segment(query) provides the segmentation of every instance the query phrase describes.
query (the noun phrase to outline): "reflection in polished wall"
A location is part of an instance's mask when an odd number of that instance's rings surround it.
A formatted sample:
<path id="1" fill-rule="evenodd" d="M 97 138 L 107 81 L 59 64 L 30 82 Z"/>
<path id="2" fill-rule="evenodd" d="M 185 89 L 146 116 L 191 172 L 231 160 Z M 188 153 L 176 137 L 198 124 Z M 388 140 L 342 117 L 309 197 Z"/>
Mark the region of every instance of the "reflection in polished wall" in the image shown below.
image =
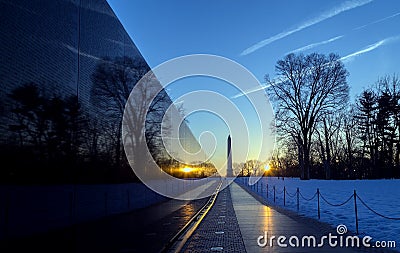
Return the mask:
<path id="1" fill-rule="evenodd" d="M 121 182 L 135 180 L 135 176 L 127 163 L 121 142 L 121 122 L 124 105 L 134 84 L 148 71 L 149 67 L 105 0 L 6 0 L 0 2 L 0 6 L 2 10 L 0 32 L 1 58 L 0 77 L 1 125 L 0 150 L 2 162 L 10 164 L 0 171 L 0 181 L 4 183 L 18 183 Z M 163 91 L 159 95 L 157 109 L 148 115 L 150 124 L 146 124 L 146 135 L 155 137 L 147 142 L 155 159 L 167 161 L 172 159 L 164 152 L 163 144 L 160 140 L 160 127 L 159 118 L 171 103 L 170 97 Z M 185 127 L 192 142 L 197 144 L 189 128 Z"/>

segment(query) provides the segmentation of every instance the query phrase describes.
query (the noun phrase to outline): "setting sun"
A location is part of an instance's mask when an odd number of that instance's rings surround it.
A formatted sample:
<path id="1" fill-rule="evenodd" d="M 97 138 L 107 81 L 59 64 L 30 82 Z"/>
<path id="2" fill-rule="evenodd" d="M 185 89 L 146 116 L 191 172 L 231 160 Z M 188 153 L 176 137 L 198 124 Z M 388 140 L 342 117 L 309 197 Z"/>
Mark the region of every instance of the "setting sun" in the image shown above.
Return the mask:
<path id="1" fill-rule="evenodd" d="M 269 171 L 271 168 L 269 164 L 266 164 L 264 168 L 265 171 Z"/>
<path id="2" fill-rule="evenodd" d="M 183 172 L 188 173 L 193 171 L 195 169 L 188 167 L 186 167 L 182 169 Z"/>

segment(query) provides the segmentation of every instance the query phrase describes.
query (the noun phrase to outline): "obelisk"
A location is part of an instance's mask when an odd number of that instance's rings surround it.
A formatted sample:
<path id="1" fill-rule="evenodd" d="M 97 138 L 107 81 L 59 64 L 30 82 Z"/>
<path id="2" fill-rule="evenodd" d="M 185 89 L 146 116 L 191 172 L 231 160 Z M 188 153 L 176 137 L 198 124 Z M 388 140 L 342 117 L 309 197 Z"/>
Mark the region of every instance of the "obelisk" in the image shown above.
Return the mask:
<path id="1" fill-rule="evenodd" d="M 232 161 L 231 144 L 231 138 L 229 134 L 227 141 L 227 177 L 231 177 L 235 176 L 233 174 Z"/>

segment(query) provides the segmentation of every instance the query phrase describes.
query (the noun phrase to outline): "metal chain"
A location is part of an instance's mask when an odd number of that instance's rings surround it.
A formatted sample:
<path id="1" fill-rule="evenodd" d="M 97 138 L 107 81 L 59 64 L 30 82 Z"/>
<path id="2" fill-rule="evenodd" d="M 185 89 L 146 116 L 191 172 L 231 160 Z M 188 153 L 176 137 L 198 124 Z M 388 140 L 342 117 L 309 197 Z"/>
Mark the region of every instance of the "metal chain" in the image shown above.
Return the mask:
<path id="1" fill-rule="evenodd" d="M 389 217 L 385 215 L 379 213 L 374 210 L 365 203 L 358 194 L 356 196 L 359 201 L 369 210 L 373 213 L 383 218 L 389 219 L 392 220 L 400 220 L 400 217 Z M 337 204 L 333 204 L 330 202 L 320 193 L 321 194 L 319 194 L 322 200 L 328 204 L 328 205 L 337 207 L 342 206 L 346 204 L 351 201 L 352 198 L 354 198 L 354 194 L 353 194 L 345 201 L 341 203 Z M 300 194 L 301 198 L 307 201 L 311 201 L 312 200 L 317 196 L 317 192 L 315 192 L 313 196 L 310 198 L 306 198 L 299 190 L 299 196 Z M 292 198 L 295 197 L 297 192 L 293 193 L 295 194 L 290 194 L 287 190 L 286 193 L 288 196 Z M 278 192 L 275 191 L 276 194 L 281 194 L 285 191 L 284 190 L 283 188 L 282 191 Z M 273 193 L 273 189 L 269 189 L 268 192 L 272 194 Z"/>
<path id="2" fill-rule="evenodd" d="M 384 218 L 392 220 L 400 220 L 400 218 L 389 217 L 381 214 L 377 212 L 371 208 L 362 200 L 358 194 L 357 193 L 357 197 L 364 206 L 372 212 L 377 215 Z"/>
<path id="3" fill-rule="evenodd" d="M 347 200 L 342 203 L 338 204 L 334 204 L 330 203 L 320 192 L 320 195 L 321 199 L 325 201 L 328 205 L 337 207 L 342 206 L 348 203 L 354 196 L 354 194 L 351 195 Z"/>
<path id="4" fill-rule="evenodd" d="M 317 192 L 314 192 L 316 193 L 312 196 L 314 197 L 309 198 L 309 199 L 304 197 L 300 191 L 299 190 L 299 194 L 304 200 L 309 201 L 313 200 L 317 195 Z"/>
<path id="5" fill-rule="evenodd" d="M 276 191 L 276 194 L 280 194 L 278 195 L 283 194 L 284 190 L 283 188 L 280 192 Z"/>
<path id="6" fill-rule="evenodd" d="M 296 197 L 296 193 L 297 193 L 296 191 L 293 195 L 291 194 L 286 190 L 286 194 L 290 197 L 292 197 L 290 198 Z"/>

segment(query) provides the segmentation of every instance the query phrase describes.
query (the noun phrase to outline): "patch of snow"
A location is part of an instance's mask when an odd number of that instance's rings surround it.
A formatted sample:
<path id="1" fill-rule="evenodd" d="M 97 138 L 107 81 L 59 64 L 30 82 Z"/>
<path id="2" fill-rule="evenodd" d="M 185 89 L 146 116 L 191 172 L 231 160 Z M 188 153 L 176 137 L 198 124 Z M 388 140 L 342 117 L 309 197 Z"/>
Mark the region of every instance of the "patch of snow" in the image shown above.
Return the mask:
<path id="1" fill-rule="evenodd" d="M 306 199 L 312 198 L 318 189 L 322 197 L 320 199 L 320 211 L 321 221 L 325 222 L 335 227 L 341 224 L 346 225 L 348 229 L 354 232 L 356 231 L 355 210 L 353 194 L 355 189 L 358 196 L 372 209 L 378 213 L 388 217 L 400 218 L 400 179 L 364 180 L 301 180 L 297 178 L 286 178 L 264 177 L 251 187 L 247 183 L 247 178 L 237 178 L 240 182 L 246 184 L 253 191 L 267 199 L 267 183 L 269 188 L 268 201 L 274 206 L 273 197 L 273 188 L 275 185 L 276 200 L 275 205 L 297 212 L 297 196 L 296 192 L 297 188 Z M 374 240 L 384 241 L 396 241 L 396 245 L 400 245 L 399 234 L 400 236 L 400 220 L 393 220 L 380 217 L 369 210 L 357 199 L 359 234 L 371 236 Z M 308 201 L 299 196 L 299 214 L 313 218 L 318 219 L 318 201 L 316 196 L 313 200 Z M 337 205 L 342 203 L 351 198 L 347 203 L 342 206 L 332 206 L 326 203 L 322 198 L 323 197 L 331 204 Z M 284 207 L 283 198 L 283 188 L 286 187 L 286 204 Z"/>

